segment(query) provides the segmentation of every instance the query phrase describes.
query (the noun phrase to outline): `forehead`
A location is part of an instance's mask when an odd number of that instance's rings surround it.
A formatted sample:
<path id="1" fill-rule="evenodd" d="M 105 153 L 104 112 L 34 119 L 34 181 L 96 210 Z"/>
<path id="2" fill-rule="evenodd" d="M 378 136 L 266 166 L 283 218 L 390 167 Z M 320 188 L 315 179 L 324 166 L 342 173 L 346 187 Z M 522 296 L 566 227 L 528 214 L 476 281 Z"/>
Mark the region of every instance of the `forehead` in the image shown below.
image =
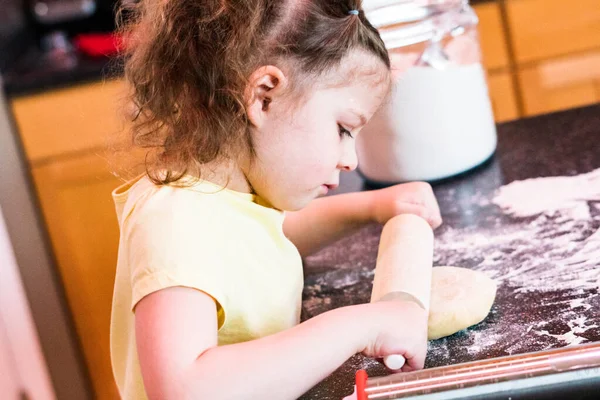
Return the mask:
<path id="1" fill-rule="evenodd" d="M 338 65 L 317 76 L 313 76 L 301 74 L 293 76 L 295 83 L 290 86 L 291 90 L 287 92 L 286 103 L 296 109 L 303 107 L 310 103 L 315 107 L 321 107 L 327 104 L 358 103 L 363 113 L 370 113 L 372 108 L 377 107 L 389 93 L 391 88 L 392 76 L 391 72 L 384 62 L 369 52 L 362 50 L 354 50 L 344 57 Z M 348 102 L 339 102 L 344 97 Z"/>
<path id="2" fill-rule="evenodd" d="M 390 91 L 391 87 L 391 72 L 383 62 L 371 54 L 364 52 L 357 52 L 344 58 L 339 66 L 323 74 L 314 85 L 315 90 L 312 99 L 317 101 L 312 106 L 322 107 L 321 111 L 328 110 L 332 107 L 349 107 L 369 118 L 373 114 Z"/>
<path id="3" fill-rule="evenodd" d="M 386 92 L 391 83 L 391 73 L 387 66 L 378 58 L 374 55 L 363 50 L 354 50 L 341 60 L 340 64 L 334 68 L 326 72 L 320 77 L 318 87 L 321 88 L 349 88 L 353 86 L 362 86 L 369 89 L 383 88 Z"/>

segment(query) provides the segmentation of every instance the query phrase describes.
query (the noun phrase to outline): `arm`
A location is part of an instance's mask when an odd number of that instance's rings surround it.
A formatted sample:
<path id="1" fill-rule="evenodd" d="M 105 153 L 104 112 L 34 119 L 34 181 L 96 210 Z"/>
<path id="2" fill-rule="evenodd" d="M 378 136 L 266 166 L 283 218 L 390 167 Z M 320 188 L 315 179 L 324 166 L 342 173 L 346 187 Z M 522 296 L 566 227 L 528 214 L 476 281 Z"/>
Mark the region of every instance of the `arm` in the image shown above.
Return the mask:
<path id="1" fill-rule="evenodd" d="M 406 371 L 423 367 L 426 348 L 426 316 L 417 305 L 407 302 L 385 302 L 340 308 L 320 315 L 287 331 L 249 342 L 217 347 L 216 305 L 211 297 L 197 290 L 185 288 L 171 288 L 154 293 L 142 299 L 136 308 L 136 337 L 140 364 L 148 399 L 253 399 L 258 398 L 295 399 L 332 372 L 351 356 L 361 351 L 371 355 L 404 354 L 408 362 Z"/>
<path id="2" fill-rule="evenodd" d="M 368 223 L 374 221 L 371 217 L 371 192 L 357 192 L 316 199 L 305 208 L 300 211 L 287 213 L 284 222 L 284 233 L 297 247 L 302 257 L 312 254 Z"/>
<path id="3" fill-rule="evenodd" d="M 412 182 L 378 190 L 336 195 L 315 200 L 302 210 L 288 213 L 284 222 L 284 231 L 286 235 L 296 246 L 303 257 L 310 255 L 345 236 L 368 223 L 373 222 L 384 224 L 390 219 L 397 215 L 404 214 L 414 214 L 426 219 L 435 230 L 442 222 L 439 208 L 432 189 L 429 184 L 421 182 Z"/>

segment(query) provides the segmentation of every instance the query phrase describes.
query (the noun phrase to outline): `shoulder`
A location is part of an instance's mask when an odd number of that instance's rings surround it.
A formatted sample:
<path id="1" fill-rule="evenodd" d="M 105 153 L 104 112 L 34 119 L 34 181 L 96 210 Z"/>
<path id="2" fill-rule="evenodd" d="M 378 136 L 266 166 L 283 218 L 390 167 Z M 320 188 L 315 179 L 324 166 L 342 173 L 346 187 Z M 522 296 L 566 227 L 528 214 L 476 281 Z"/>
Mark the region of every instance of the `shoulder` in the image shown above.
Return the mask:
<path id="1" fill-rule="evenodd" d="M 191 186 L 156 185 L 147 178 L 141 178 L 129 191 L 125 207 L 125 226 L 142 222 L 146 223 L 150 221 L 160 222 L 181 223 L 188 225 L 193 222 L 201 220 L 205 222 L 216 220 L 226 215 L 231 207 L 228 200 L 222 192 L 208 185 L 199 183 Z"/>
<path id="2" fill-rule="evenodd" d="M 128 210 L 121 225 L 121 236 L 120 251 L 131 265 L 132 270 L 146 274 L 150 271 L 169 271 L 169 276 L 187 276 L 188 272 L 194 270 L 200 259 L 207 267 L 222 264 L 225 260 L 224 256 L 232 229 L 227 208 L 218 194 L 199 192 L 187 187 L 159 186 L 151 184 L 140 183 L 137 187 L 132 187 L 127 202 Z"/>

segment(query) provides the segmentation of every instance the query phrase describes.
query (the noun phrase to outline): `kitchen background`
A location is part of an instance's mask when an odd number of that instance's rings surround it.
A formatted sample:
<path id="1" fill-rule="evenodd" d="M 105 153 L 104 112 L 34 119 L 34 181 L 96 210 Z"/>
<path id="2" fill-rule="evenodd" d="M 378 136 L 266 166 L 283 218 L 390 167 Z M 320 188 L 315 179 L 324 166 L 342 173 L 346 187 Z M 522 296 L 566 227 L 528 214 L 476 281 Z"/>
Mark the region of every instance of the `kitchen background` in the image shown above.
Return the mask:
<path id="1" fill-rule="evenodd" d="M 0 246 L 5 255 L 0 266 L 2 284 L 23 288 L 0 300 L 0 360 L 14 360 L 1 369 L 20 372 L 1 384 L 2 393 L 16 393 L 23 398 L 78 398 L 117 399 L 117 392 L 112 377 L 108 350 L 110 306 L 118 240 L 118 229 L 109 192 L 121 182 L 112 172 L 106 149 L 108 141 L 126 129 L 119 113 L 122 105 L 116 102 L 124 93 L 119 64 L 105 55 L 112 52 L 113 11 L 116 4 L 111 0 L 0 0 L 0 82 L 2 86 L 0 107 L 0 209 L 6 223 L 6 234 L 0 236 L 8 246 Z M 472 2 L 480 20 L 481 43 L 495 117 L 498 123 L 600 102 L 600 5 L 598 0 L 500 0 Z M 8 301 L 27 305 L 22 313 L 9 313 Z M 38 354 L 30 366 L 24 366 L 22 359 L 32 360 L 32 354 Z"/>

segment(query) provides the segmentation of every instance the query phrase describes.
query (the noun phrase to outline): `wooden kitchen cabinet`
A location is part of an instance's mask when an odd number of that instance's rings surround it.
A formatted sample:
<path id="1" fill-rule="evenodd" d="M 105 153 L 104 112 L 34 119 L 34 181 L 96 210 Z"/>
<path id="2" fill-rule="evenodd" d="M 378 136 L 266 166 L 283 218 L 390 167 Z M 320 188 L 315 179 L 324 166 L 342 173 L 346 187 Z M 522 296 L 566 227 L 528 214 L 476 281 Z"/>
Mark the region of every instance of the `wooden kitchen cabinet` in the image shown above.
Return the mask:
<path id="1" fill-rule="evenodd" d="M 484 65 L 487 70 L 494 70 L 509 67 L 510 61 L 507 48 L 507 38 L 502 21 L 499 3 L 484 3 L 473 7 L 479 19 L 479 32 Z"/>
<path id="2" fill-rule="evenodd" d="M 68 155 L 88 150 L 105 148 L 109 140 L 123 130 L 124 124 L 118 116 L 119 107 L 125 93 L 124 81 L 112 80 L 72 87 L 14 99 L 11 104 L 18 128 L 22 135 L 22 141 L 28 159 L 35 162 Z"/>
<path id="3" fill-rule="evenodd" d="M 544 113 L 591 104 L 600 101 L 600 50 L 577 55 L 548 60 L 533 66 L 521 68 L 518 74 L 523 96 L 523 101 L 526 115 L 532 115 Z"/>
<path id="4" fill-rule="evenodd" d="M 67 301 L 90 375 L 97 400 L 111 400 L 119 398 L 111 367 L 109 344 L 110 315 L 119 237 L 119 229 L 110 192 L 122 182 L 111 173 L 112 167 L 108 162 L 107 144 L 117 139 L 119 131 L 123 132 L 124 126 L 117 110 L 122 109 L 123 81 L 110 81 L 83 85 L 65 89 L 12 99 L 12 107 L 22 140 L 54 254 L 57 262 L 58 274 L 63 284 Z"/>
<path id="5" fill-rule="evenodd" d="M 491 2 L 473 6 L 479 18 L 479 32 L 484 66 L 488 72 L 488 85 L 496 121 L 501 122 L 511 120 L 519 117 L 519 111 L 512 74 L 509 71 L 511 64 L 507 46 L 507 36 L 505 31 L 499 3 Z"/>
<path id="6" fill-rule="evenodd" d="M 516 60 L 518 64 L 574 53 L 600 47 L 600 0 L 576 0 L 571 2 L 563 0 L 506 0 L 505 2 Z"/>
<path id="7" fill-rule="evenodd" d="M 488 77 L 488 85 L 496 122 L 503 122 L 515 119 L 519 117 L 519 111 L 512 74 L 508 72 L 492 73 Z"/>
<path id="8" fill-rule="evenodd" d="M 95 391 L 97 399 L 118 399 L 118 393 L 114 381 L 110 361 L 109 334 L 111 307 L 119 237 L 118 225 L 110 193 L 120 182 L 110 173 L 105 160 L 94 154 L 84 156 L 34 167 L 32 171 L 36 189 L 70 308 Z"/>

